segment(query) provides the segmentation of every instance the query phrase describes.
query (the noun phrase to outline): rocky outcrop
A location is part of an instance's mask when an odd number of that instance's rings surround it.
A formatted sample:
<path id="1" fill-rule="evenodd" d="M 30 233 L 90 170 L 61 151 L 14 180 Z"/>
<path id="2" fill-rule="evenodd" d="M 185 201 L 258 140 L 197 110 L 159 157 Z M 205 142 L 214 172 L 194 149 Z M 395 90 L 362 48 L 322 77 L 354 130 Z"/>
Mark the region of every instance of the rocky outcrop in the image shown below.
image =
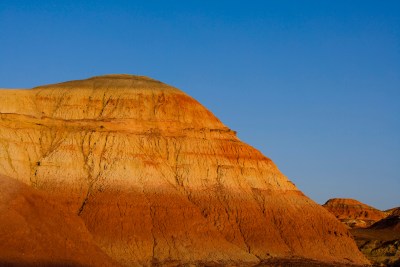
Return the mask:
<path id="1" fill-rule="evenodd" d="M 120 266 L 97 247 L 82 221 L 76 216 L 67 211 L 54 200 L 49 197 L 46 193 L 38 191 L 14 179 L 0 175 L 0 266 L 105 266 Z"/>
<path id="2" fill-rule="evenodd" d="M 103 251 L 123 265 L 134 266 L 193 264 L 253 265 L 263 261 L 301 259 L 326 263 L 363 265 L 369 263 L 358 250 L 347 229 L 328 212 L 301 193 L 277 168 L 272 161 L 253 148 L 240 141 L 235 134 L 195 100 L 179 90 L 149 78 L 127 75 L 109 75 L 83 80 L 38 87 L 31 90 L 2 90 L 0 97 L 0 173 L 13 177 L 36 189 L 43 191 L 57 198 L 60 205 L 82 219 L 97 244 Z"/>
<path id="3" fill-rule="evenodd" d="M 384 212 L 353 199 L 335 198 L 327 201 L 323 206 L 325 208 L 335 216 L 339 220 L 350 228 L 363 228 L 371 226 L 374 223 L 382 219 L 386 216 L 385 212 Z"/>

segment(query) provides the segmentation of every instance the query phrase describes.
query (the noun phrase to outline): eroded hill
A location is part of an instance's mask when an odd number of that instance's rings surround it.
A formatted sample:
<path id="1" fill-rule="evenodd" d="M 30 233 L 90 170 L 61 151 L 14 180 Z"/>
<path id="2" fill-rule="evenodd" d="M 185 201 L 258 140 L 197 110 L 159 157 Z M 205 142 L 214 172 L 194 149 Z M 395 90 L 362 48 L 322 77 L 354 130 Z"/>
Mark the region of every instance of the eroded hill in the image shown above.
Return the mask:
<path id="1" fill-rule="evenodd" d="M 2 90 L 0 97 L 0 172 L 57 198 L 60 205 L 82 219 L 96 243 L 107 254 L 125 266 L 170 264 L 253 265 L 265 261 L 277 260 L 304 259 L 329 264 L 369 264 L 358 250 L 347 229 L 326 210 L 302 194 L 277 168 L 272 161 L 255 149 L 240 141 L 233 132 L 194 99 L 177 89 L 145 77 L 126 75 L 108 75 L 88 79 L 38 87 L 28 90 Z"/>

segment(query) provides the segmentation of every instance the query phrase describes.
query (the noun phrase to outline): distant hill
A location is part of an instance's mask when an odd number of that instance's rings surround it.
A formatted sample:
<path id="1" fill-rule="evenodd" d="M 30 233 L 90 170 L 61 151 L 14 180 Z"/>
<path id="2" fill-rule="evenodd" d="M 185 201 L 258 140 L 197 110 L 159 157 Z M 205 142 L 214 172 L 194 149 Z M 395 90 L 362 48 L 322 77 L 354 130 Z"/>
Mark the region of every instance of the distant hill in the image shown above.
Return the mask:
<path id="1" fill-rule="evenodd" d="M 385 212 L 379 210 L 373 207 L 369 206 L 354 199 L 340 198 L 335 198 L 327 201 L 323 206 L 334 215 L 338 219 L 346 225 L 351 228 L 363 228 L 368 227 L 386 216 Z"/>

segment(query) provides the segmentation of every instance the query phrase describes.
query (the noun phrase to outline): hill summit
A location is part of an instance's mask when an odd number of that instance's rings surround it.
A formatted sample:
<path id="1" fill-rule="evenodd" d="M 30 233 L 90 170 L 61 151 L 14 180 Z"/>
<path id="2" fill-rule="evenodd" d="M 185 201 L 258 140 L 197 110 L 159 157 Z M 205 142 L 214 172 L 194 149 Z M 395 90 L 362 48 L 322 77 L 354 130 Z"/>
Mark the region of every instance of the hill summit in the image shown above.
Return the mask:
<path id="1" fill-rule="evenodd" d="M 262 262 L 283 262 L 287 260 L 316 261 L 322 264 L 360 265 L 369 263 L 358 250 L 347 229 L 327 211 L 304 195 L 278 169 L 271 160 L 237 138 L 236 134 L 193 98 L 173 87 L 146 77 L 129 75 L 107 75 L 87 79 L 37 87 L 30 90 L 1 90 L 0 99 L 0 173 L 18 180 L 57 199 L 58 204 L 83 221 L 96 246 L 121 265 L 134 266 L 199 264 L 216 265 L 253 265 Z"/>

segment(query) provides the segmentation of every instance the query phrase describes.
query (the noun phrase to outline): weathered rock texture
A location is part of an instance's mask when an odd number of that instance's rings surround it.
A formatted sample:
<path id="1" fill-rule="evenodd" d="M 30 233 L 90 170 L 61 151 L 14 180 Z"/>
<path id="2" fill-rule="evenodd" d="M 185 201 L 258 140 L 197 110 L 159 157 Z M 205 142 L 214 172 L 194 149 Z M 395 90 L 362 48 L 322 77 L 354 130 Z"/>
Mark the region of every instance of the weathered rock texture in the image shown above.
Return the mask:
<path id="1" fill-rule="evenodd" d="M 75 216 L 67 211 L 54 200 L 49 197 L 45 192 L 40 192 L 14 179 L 0 175 L 0 266 L 102 266 L 119 266 L 115 262 L 97 247 L 93 241 L 91 235 L 87 230 L 84 224 L 79 217 Z"/>
<path id="2" fill-rule="evenodd" d="M 371 226 L 374 223 L 382 219 L 387 216 L 384 212 L 353 199 L 335 198 L 327 201 L 323 206 L 334 215 L 338 219 L 347 226 L 351 228 L 363 228 Z"/>
<path id="3" fill-rule="evenodd" d="M 358 250 L 347 229 L 328 212 L 305 196 L 282 174 L 272 162 L 258 151 L 242 142 L 210 112 L 193 99 L 179 90 L 149 78 L 126 75 L 108 75 L 84 80 L 38 87 L 31 90 L 2 90 L 0 97 L 0 172 L 57 197 L 59 202 L 82 219 L 100 248 L 113 258 L 126 266 L 168 264 L 231 264 L 238 265 L 253 264 L 273 258 L 280 259 L 303 258 L 322 262 L 364 264 L 369 263 Z"/>

